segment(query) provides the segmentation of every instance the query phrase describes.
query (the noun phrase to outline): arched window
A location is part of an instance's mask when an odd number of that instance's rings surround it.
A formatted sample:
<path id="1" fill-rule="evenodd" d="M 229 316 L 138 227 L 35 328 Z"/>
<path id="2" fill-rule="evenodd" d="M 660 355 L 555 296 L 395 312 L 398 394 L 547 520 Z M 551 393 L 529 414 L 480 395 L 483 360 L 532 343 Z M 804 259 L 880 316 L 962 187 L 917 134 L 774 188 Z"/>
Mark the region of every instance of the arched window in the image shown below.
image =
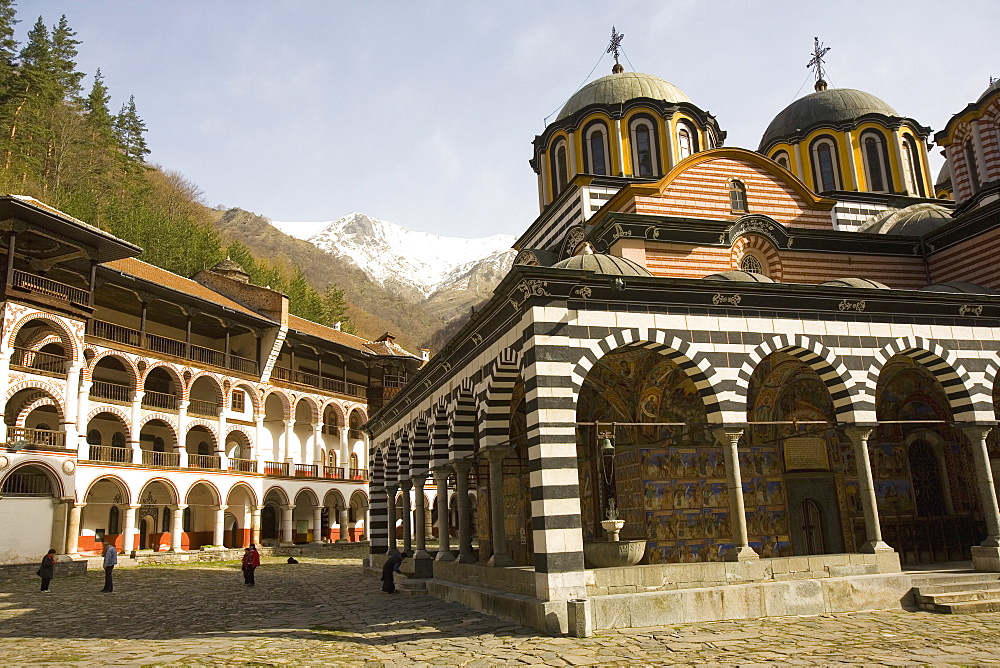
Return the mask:
<path id="1" fill-rule="evenodd" d="M 594 122 L 585 132 L 587 151 L 587 165 L 590 173 L 596 175 L 609 175 L 608 163 L 607 134 L 604 125 L 598 122 Z"/>
<path id="2" fill-rule="evenodd" d="M 166 506 L 163 510 L 163 516 L 161 526 L 161 533 L 170 533 L 172 529 L 172 510 Z"/>
<path id="3" fill-rule="evenodd" d="M 116 535 L 120 533 L 120 512 L 117 506 L 112 506 L 109 511 L 107 534 Z"/>
<path id="4" fill-rule="evenodd" d="M 740 270 L 742 271 L 755 273 L 757 274 L 766 275 L 763 264 L 755 255 L 747 254 L 742 259 L 740 263 Z"/>
<path id="5" fill-rule="evenodd" d="M 837 166 L 837 157 L 836 148 L 832 140 L 826 136 L 814 142 L 811 150 L 813 162 L 816 192 L 822 192 L 840 189 L 839 170 Z"/>
<path id="6" fill-rule="evenodd" d="M 747 212 L 748 210 L 746 189 L 744 185 L 741 181 L 735 179 L 730 181 L 729 186 L 729 192 L 731 203 L 731 208 L 733 212 Z"/>
<path id="7" fill-rule="evenodd" d="M 98 446 L 102 444 L 102 435 L 100 431 L 96 429 L 93 429 L 88 432 L 86 441 L 90 445 L 96 445 Z"/>
<path id="8" fill-rule="evenodd" d="M 565 141 L 561 141 L 556 147 L 554 153 L 553 174 L 554 196 L 559 194 L 565 189 L 568 179 L 568 175 L 567 168 L 568 164 L 567 153 L 567 147 Z"/>
<path id="9" fill-rule="evenodd" d="M 124 433 L 120 432 L 115 432 L 112 437 L 111 446 L 117 448 L 124 448 L 126 445 L 126 437 Z"/>
<path id="10" fill-rule="evenodd" d="M 638 119 L 632 123 L 631 128 L 633 147 L 633 155 L 634 175 L 641 177 L 653 177 L 657 175 L 657 159 L 655 143 L 655 131 L 651 122 L 647 119 Z"/>
<path id="11" fill-rule="evenodd" d="M 864 155 L 868 187 L 869 191 L 876 192 L 888 192 L 891 187 L 890 172 L 888 168 L 887 150 L 884 137 L 879 132 L 869 131 L 862 135 L 861 141 Z"/>
<path id="12" fill-rule="evenodd" d="M 165 443 L 163 437 L 154 437 L 153 442 L 153 452 L 165 452 Z"/>
<path id="13" fill-rule="evenodd" d="M 198 443 L 198 455 L 211 455 L 212 453 L 211 446 L 206 442 L 203 441 Z"/>
<path id="14" fill-rule="evenodd" d="M 787 153 L 783 151 L 779 151 L 772 156 L 772 158 L 775 162 L 781 166 L 786 169 L 790 169 L 790 162 L 789 157 Z"/>
<path id="15" fill-rule="evenodd" d="M 183 509 L 182 520 L 182 531 L 187 532 L 191 531 L 192 518 L 191 509 L 192 508 L 188 507 Z"/>
<path id="16" fill-rule="evenodd" d="M 350 458 L 350 468 L 355 470 L 359 468 L 359 461 L 357 453 L 351 453 Z"/>
<path id="17" fill-rule="evenodd" d="M 965 143 L 965 149 L 966 161 L 971 187 L 973 192 L 978 191 L 980 183 L 976 159 L 976 155 L 972 141 L 970 140 Z"/>
<path id="18" fill-rule="evenodd" d="M 904 176 L 906 184 L 907 193 L 914 195 L 925 196 L 925 192 L 919 158 L 919 154 L 915 140 L 910 135 L 903 135 L 902 150 Z"/>
<path id="19" fill-rule="evenodd" d="M 328 454 L 328 461 L 327 466 L 334 469 L 337 465 L 337 452 L 331 449 Z"/>
<path id="20" fill-rule="evenodd" d="M 679 159 L 681 160 L 692 155 L 695 151 L 694 134 L 691 128 L 685 124 L 679 124 L 678 135 Z"/>

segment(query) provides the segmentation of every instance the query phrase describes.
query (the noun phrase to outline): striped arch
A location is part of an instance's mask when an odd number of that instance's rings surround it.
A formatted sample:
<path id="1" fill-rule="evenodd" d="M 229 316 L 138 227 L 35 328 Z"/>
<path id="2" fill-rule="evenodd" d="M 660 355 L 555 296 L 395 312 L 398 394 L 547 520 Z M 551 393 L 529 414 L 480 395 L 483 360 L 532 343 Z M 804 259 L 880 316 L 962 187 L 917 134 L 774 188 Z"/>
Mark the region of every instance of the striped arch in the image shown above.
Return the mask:
<path id="1" fill-rule="evenodd" d="M 230 397 L 234 390 L 243 390 L 246 396 L 248 396 L 252 406 L 252 413 L 255 417 L 262 413 L 261 400 L 259 394 L 253 386 L 242 382 L 237 382 L 229 390 Z"/>
<path id="2" fill-rule="evenodd" d="M 5 349 L 13 349 L 18 334 L 23 326 L 34 320 L 43 320 L 50 324 L 58 331 L 62 333 L 61 341 L 68 358 L 73 362 L 79 362 L 82 357 L 82 344 L 74 332 L 69 329 L 64 321 L 50 314 L 36 310 L 24 316 L 11 326 L 6 340 L 4 344 Z"/>
<path id="3" fill-rule="evenodd" d="M 191 483 L 183 493 L 184 503 L 188 503 L 192 492 L 199 484 L 203 484 L 214 493 L 216 505 L 222 505 L 222 496 L 220 491 L 214 483 L 206 479 L 202 478 Z"/>
<path id="4" fill-rule="evenodd" d="M 145 382 L 151 372 L 157 369 L 163 369 L 167 374 L 171 376 L 178 390 L 183 393 L 185 389 L 182 373 L 173 365 L 165 363 L 158 363 L 153 360 L 140 375 L 139 380 L 144 388 Z"/>
<path id="5" fill-rule="evenodd" d="M 778 250 L 772 241 L 761 235 L 751 233 L 739 237 L 732 245 L 730 259 L 730 265 L 732 270 L 741 270 L 741 264 L 744 257 L 750 253 L 762 259 L 767 271 L 767 276 L 777 282 L 782 282 L 783 270 Z"/>
<path id="6" fill-rule="evenodd" d="M 330 508 L 338 508 L 346 506 L 346 502 L 340 491 L 336 489 L 329 489 L 326 493 L 323 499 L 323 507 Z M 332 496 L 332 502 L 330 501 Z"/>
<path id="7" fill-rule="evenodd" d="M 511 403 L 514 387 L 520 377 L 518 353 L 508 347 L 501 352 L 501 356 L 494 361 L 488 380 L 480 418 L 480 435 L 483 448 L 509 441 L 510 417 L 512 409 Z"/>
<path id="8" fill-rule="evenodd" d="M 351 494 L 350 500 L 350 504 L 359 507 L 364 508 L 369 506 L 369 497 L 362 490 L 358 489 Z"/>
<path id="9" fill-rule="evenodd" d="M 329 400 L 322 405 L 321 410 L 321 416 L 325 417 L 328 408 L 332 408 L 336 416 L 338 426 L 345 426 L 347 421 L 346 412 L 343 406 L 337 400 Z"/>
<path id="10" fill-rule="evenodd" d="M 141 375 L 134 361 L 118 351 L 106 350 L 96 354 L 83 369 L 81 374 L 82 380 L 88 381 L 92 380 L 92 374 L 98 363 L 104 359 L 109 358 L 114 358 L 122 363 L 132 375 L 132 383 L 134 389 Z"/>
<path id="11" fill-rule="evenodd" d="M 233 432 L 237 432 L 241 434 L 247 439 L 248 443 L 251 447 L 254 445 L 253 432 L 249 427 L 243 425 L 227 424 L 226 437 Z"/>
<path id="12" fill-rule="evenodd" d="M 0 472 L 0 489 L 2 489 L 4 480 L 19 469 L 28 466 L 34 466 L 43 469 L 46 473 L 52 488 L 53 497 L 61 499 L 64 495 L 64 485 L 60 474 L 52 467 L 50 463 L 36 459 L 26 459 L 20 461 L 4 474 Z"/>
<path id="13" fill-rule="evenodd" d="M 139 423 L 140 430 L 151 421 L 156 420 L 160 421 L 167 425 L 172 430 L 176 439 L 177 433 L 176 416 L 160 413 L 151 413 L 142 417 Z"/>
<path id="14" fill-rule="evenodd" d="M 417 420 L 414 426 L 412 436 L 411 471 L 412 475 L 424 475 L 428 473 L 430 466 L 430 456 L 431 452 L 430 433 L 427 421 L 422 418 Z"/>
<path id="15" fill-rule="evenodd" d="M 195 383 L 204 378 L 209 379 L 216 393 L 216 398 L 220 405 L 224 404 L 226 398 L 226 394 L 223 390 L 223 384 L 218 374 L 205 371 L 201 371 L 192 375 L 184 389 L 183 398 L 190 400 L 191 392 Z"/>
<path id="16" fill-rule="evenodd" d="M 144 481 L 138 493 L 138 499 L 142 499 L 142 492 L 151 484 L 156 482 L 161 483 L 169 489 L 173 494 L 173 500 L 170 505 L 178 503 L 181 497 L 178 489 L 172 480 L 162 477 L 157 477 Z"/>
<path id="17" fill-rule="evenodd" d="M 97 483 L 107 480 L 117 484 L 126 497 L 124 502 L 129 504 L 133 503 L 132 490 L 126 481 L 120 476 L 112 474 L 104 474 L 93 480 L 88 486 L 82 498 L 85 503 L 94 487 Z"/>
<path id="18" fill-rule="evenodd" d="M 692 350 L 688 343 L 662 330 L 642 328 L 621 329 L 601 340 L 592 342 L 574 368 L 571 377 L 574 394 L 578 395 L 589 372 L 600 359 L 609 353 L 620 349 L 631 348 L 643 348 L 656 351 L 668 358 L 685 371 L 694 384 L 704 402 L 708 423 L 723 423 L 723 415 L 719 397 L 715 389 L 717 372 L 708 361 Z"/>
<path id="19" fill-rule="evenodd" d="M 385 479 L 387 487 L 396 485 L 399 480 L 399 470 L 398 466 L 399 450 L 399 445 L 393 438 L 389 443 L 386 449 L 385 468 Z"/>
<path id="20" fill-rule="evenodd" d="M 291 415 L 292 399 L 282 389 L 273 387 L 266 390 L 260 399 L 261 410 L 261 414 L 266 413 L 266 405 L 267 401 L 272 395 L 277 397 L 281 404 L 283 413 L 281 419 L 286 420 L 291 419 Z"/>
<path id="21" fill-rule="evenodd" d="M 58 406 L 53 398 L 46 396 L 41 396 L 32 400 L 21 407 L 15 421 L 15 426 L 20 427 L 24 427 L 27 416 L 34 410 L 43 406 L 56 406 L 58 411 Z"/>
<path id="22" fill-rule="evenodd" d="M 279 500 L 282 505 L 289 505 L 290 503 L 289 497 L 284 488 L 276 484 L 269 487 L 264 493 L 262 497 L 263 501 L 266 502 L 269 495 L 274 492 L 280 497 Z"/>
<path id="23" fill-rule="evenodd" d="M 127 430 L 131 423 L 131 418 L 129 414 L 117 406 L 111 405 L 106 405 L 92 409 L 88 414 L 86 419 L 87 425 L 100 414 L 111 414 L 121 420 Z"/>
<path id="24" fill-rule="evenodd" d="M 203 427 L 208 430 L 217 443 L 219 442 L 218 423 L 214 423 L 203 419 L 191 419 L 186 423 L 187 430 L 184 435 L 185 439 L 194 427 L 199 426 Z"/>
<path id="25" fill-rule="evenodd" d="M 440 400 L 434 408 L 433 419 L 430 434 L 431 443 L 430 458 L 430 468 L 437 469 L 448 466 L 449 454 L 449 445 L 448 440 L 449 434 L 448 405 L 445 400 Z"/>
<path id="26" fill-rule="evenodd" d="M 225 496 L 228 506 L 229 504 L 229 500 L 234 491 L 240 488 L 244 489 L 248 497 L 251 501 L 251 505 L 255 506 L 259 505 L 257 496 L 252 486 L 243 481 L 237 482 L 227 489 Z"/>
<path id="27" fill-rule="evenodd" d="M 55 401 L 61 414 L 65 414 L 61 398 L 65 392 L 61 388 L 38 380 L 25 380 L 10 387 L 7 392 L 6 402 L 8 403 L 17 393 L 27 389 L 35 389 L 46 393 Z"/>
<path id="28" fill-rule="evenodd" d="M 356 412 L 360 415 L 361 424 L 364 425 L 368 420 L 368 416 L 366 411 L 364 407 L 360 404 L 354 404 L 350 409 L 346 411 L 347 418 L 345 420 L 345 426 L 349 426 L 349 421 L 350 416 Z"/>
<path id="29" fill-rule="evenodd" d="M 459 391 L 449 421 L 449 459 L 453 461 L 473 455 L 475 450 L 476 399 L 471 384 L 466 382 Z"/>
<path id="30" fill-rule="evenodd" d="M 411 469 L 412 449 L 412 435 L 410 431 L 404 429 L 401 434 L 398 441 L 399 445 L 398 456 L 398 480 L 402 481 L 411 479 L 412 473 Z"/>
<path id="31" fill-rule="evenodd" d="M 310 498 L 312 502 L 311 504 L 313 508 L 320 506 L 320 499 L 316 492 L 311 487 L 303 487 L 296 492 L 293 501 L 298 507 L 298 500 L 300 496 L 305 495 Z"/>
<path id="32" fill-rule="evenodd" d="M 306 403 L 309 408 L 311 424 L 317 424 L 321 423 L 321 415 L 319 403 L 308 395 L 303 395 L 295 399 L 294 404 L 294 409 L 292 414 L 293 418 L 299 407 L 302 403 Z"/>
<path id="33" fill-rule="evenodd" d="M 929 371 L 941 385 L 951 408 L 954 420 L 959 422 L 983 420 L 990 421 L 995 420 L 992 402 L 992 388 L 983 388 L 975 394 L 979 400 L 974 401 L 969 389 L 974 385 L 968 372 L 961 364 L 955 354 L 928 340 L 921 337 L 908 336 L 893 341 L 875 354 L 875 360 L 868 373 L 868 386 L 874 399 L 879 378 L 886 363 L 895 355 L 906 355 Z"/>
<path id="34" fill-rule="evenodd" d="M 747 394 L 751 377 L 754 371 L 763 359 L 776 352 L 782 352 L 798 359 L 814 370 L 826 387 L 832 399 L 834 411 L 838 422 L 850 424 L 858 421 L 856 413 L 865 410 L 874 411 L 873 395 L 860 391 L 846 367 L 830 349 L 820 343 L 800 334 L 781 334 L 766 340 L 751 352 L 738 373 L 737 393 L 745 411 L 747 410 Z"/>

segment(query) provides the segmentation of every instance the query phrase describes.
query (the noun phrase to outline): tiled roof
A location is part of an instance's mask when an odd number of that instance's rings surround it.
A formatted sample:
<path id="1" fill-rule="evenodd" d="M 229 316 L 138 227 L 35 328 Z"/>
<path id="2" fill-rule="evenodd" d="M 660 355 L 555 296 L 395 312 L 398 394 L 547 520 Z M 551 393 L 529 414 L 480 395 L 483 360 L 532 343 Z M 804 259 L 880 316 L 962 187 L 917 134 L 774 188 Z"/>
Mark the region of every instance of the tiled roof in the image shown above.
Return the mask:
<path id="1" fill-rule="evenodd" d="M 195 281 L 185 278 L 163 269 L 133 258 L 126 258 L 105 263 L 104 266 L 121 272 L 203 300 L 208 301 L 244 314 L 251 315 L 264 320 L 269 320 L 261 315 L 209 288 Z"/>
<path id="2" fill-rule="evenodd" d="M 368 352 L 376 355 L 418 357 L 395 344 L 383 341 L 371 342 L 363 338 L 289 314 L 289 328 L 353 348 L 362 351 Z"/>

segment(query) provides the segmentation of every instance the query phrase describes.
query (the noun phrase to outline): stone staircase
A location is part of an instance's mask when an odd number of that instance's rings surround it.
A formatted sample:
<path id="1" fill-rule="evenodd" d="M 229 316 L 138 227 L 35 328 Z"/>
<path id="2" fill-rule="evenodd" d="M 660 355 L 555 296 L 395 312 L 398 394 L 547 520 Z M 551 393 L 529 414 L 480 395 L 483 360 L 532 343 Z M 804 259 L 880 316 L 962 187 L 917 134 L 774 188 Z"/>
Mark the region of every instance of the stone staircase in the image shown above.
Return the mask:
<path id="1" fill-rule="evenodd" d="M 950 614 L 1000 611 L 1000 573 L 987 573 L 968 571 L 941 571 L 942 572 L 915 573 L 911 576 L 913 598 L 915 603 L 920 609 Z"/>

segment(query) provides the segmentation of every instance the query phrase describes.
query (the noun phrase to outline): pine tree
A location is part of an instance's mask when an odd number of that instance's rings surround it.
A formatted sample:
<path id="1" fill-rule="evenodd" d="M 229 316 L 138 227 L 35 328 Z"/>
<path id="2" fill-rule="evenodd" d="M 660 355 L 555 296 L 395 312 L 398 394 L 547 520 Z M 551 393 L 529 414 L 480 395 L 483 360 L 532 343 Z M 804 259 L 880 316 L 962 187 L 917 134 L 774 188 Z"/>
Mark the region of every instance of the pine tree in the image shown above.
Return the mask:
<path id="1" fill-rule="evenodd" d="M 62 98 L 66 100 L 77 100 L 81 92 L 81 81 L 84 75 L 76 70 L 76 64 L 75 59 L 78 54 L 76 47 L 81 42 L 73 38 L 77 34 L 69 27 L 66 15 L 62 15 L 58 24 L 53 28 L 51 40 L 51 49 L 54 72 L 59 85 Z"/>
<path id="2" fill-rule="evenodd" d="M 109 140 L 114 138 L 114 121 L 109 108 L 110 95 L 99 67 L 95 72 L 93 84 L 89 93 L 83 101 L 83 106 L 87 116 L 87 120 L 93 132 L 93 138 L 97 140 L 104 139 Z"/>
<path id="3" fill-rule="evenodd" d="M 14 4 L 11 0 L 0 0 L 0 104 L 7 102 L 13 89 L 15 72 L 15 62 L 18 44 L 14 37 L 14 27 L 16 23 Z"/>
<path id="4" fill-rule="evenodd" d="M 135 102 L 133 94 L 126 105 L 124 104 L 115 119 L 114 125 L 119 144 L 127 160 L 134 165 L 143 165 L 146 156 L 150 153 L 145 140 L 146 125 L 137 114 Z"/>
<path id="5" fill-rule="evenodd" d="M 334 326 L 337 322 L 341 322 L 341 330 L 351 333 L 354 333 L 354 327 L 347 313 L 347 303 L 343 290 L 333 284 L 328 284 L 322 296 L 323 308 L 323 324 L 330 326 Z"/>

